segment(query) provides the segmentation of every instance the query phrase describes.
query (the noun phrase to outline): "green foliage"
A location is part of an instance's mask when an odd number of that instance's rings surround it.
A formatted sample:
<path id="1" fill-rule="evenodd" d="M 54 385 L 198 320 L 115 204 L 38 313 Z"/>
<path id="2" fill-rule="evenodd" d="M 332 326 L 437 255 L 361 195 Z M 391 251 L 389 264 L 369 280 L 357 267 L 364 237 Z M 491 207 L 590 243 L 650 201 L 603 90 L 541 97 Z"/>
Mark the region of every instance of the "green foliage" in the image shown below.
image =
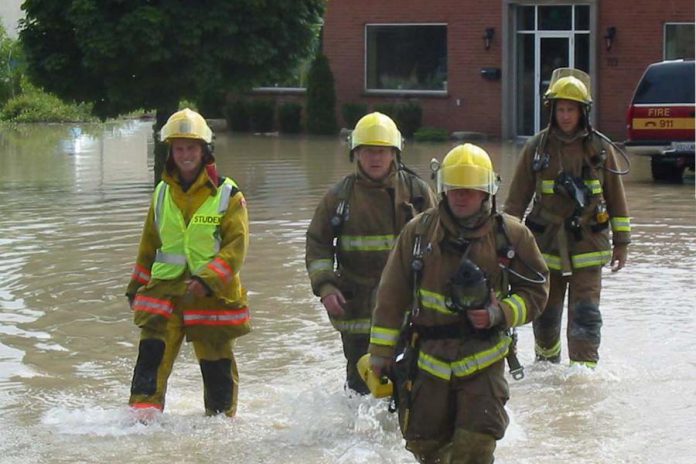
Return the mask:
<path id="1" fill-rule="evenodd" d="M 7 101 L 0 112 L 0 120 L 24 123 L 33 122 L 82 122 L 96 120 L 91 114 L 91 106 L 87 104 L 71 104 L 65 103 L 55 96 L 45 92 L 33 86 L 25 78 L 21 85 L 21 93 Z"/>
<path id="2" fill-rule="evenodd" d="M 397 116 L 396 104 L 392 103 L 383 103 L 374 105 L 374 111 L 382 113 L 390 117 L 396 122 Z M 398 127 L 398 122 L 397 125 Z"/>
<path id="3" fill-rule="evenodd" d="M 315 58 L 311 65 L 308 77 L 306 111 L 307 121 L 306 123 L 308 132 L 314 134 L 332 135 L 336 133 L 338 129 L 335 114 L 336 98 L 334 84 L 334 78 L 327 57 L 320 53 Z"/>
<path id="4" fill-rule="evenodd" d="M 368 108 L 366 104 L 358 103 L 346 103 L 342 105 L 342 116 L 347 128 L 354 128 L 359 119 L 363 116 L 368 113 Z"/>
<path id="5" fill-rule="evenodd" d="M 249 0 L 209 0 L 205 1 L 165 0 L 25 0 L 23 6 L 26 16 L 21 25 L 20 38 L 25 50 L 29 73 L 35 83 L 65 99 L 94 102 L 94 113 L 102 118 L 123 114 L 138 108 L 155 109 L 162 113 L 176 107 L 178 101 L 185 98 L 195 101 L 204 109 L 215 109 L 218 95 L 247 89 L 264 82 L 276 82 L 289 76 L 311 52 L 318 36 L 326 0 L 269 1 Z"/>
<path id="6" fill-rule="evenodd" d="M 426 127 L 422 127 L 414 132 L 413 137 L 415 141 L 420 142 L 438 142 L 447 141 L 449 137 L 449 134 L 447 130 L 440 128 Z"/>
<path id="7" fill-rule="evenodd" d="M 18 42 L 8 37 L 4 28 L 0 22 L 0 106 L 4 104 L 8 99 L 18 95 L 21 90 L 20 84 L 23 66 L 23 57 L 21 48 Z"/>
<path id="8" fill-rule="evenodd" d="M 278 116 L 279 128 L 282 133 L 299 133 L 302 129 L 301 119 L 302 111 L 302 107 L 300 104 L 292 102 L 286 102 L 279 107 Z"/>
<path id="9" fill-rule="evenodd" d="M 275 106 L 274 101 L 268 100 L 252 100 L 249 105 L 250 127 L 253 132 L 271 132 L 274 128 Z"/>
<path id="10" fill-rule="evenodd" d="M 249 105 L 247 101 L 240 99 L 227 103 L 224 108 L 223 112 L 229 127 L 232 131 L 247 132 L 250 130 L 250 122 Z"/>

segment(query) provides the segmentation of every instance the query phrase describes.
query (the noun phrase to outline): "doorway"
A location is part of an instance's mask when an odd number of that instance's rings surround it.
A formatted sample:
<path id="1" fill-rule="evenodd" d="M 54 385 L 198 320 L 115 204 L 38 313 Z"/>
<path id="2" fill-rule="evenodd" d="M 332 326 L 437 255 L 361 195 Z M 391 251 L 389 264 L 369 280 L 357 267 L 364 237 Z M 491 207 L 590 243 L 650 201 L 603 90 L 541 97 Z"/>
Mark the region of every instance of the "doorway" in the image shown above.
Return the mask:
<path id="1" fill-rule="evenodd" d="M 514 46 L 516 50 L 515 68 L 516 82 L 515 95 L 516 135 L 521 136 L 530 136 L 548 125 L 548 113 L 544 104 L 544 94 L 548 88 L 552 72 L 559 67 L 570 67 L 580 69 L 590 74 L 590 5 L 555 5 L 551 6 L 533 5 L 517 5 L 515 9 L 516 39 Z"/>

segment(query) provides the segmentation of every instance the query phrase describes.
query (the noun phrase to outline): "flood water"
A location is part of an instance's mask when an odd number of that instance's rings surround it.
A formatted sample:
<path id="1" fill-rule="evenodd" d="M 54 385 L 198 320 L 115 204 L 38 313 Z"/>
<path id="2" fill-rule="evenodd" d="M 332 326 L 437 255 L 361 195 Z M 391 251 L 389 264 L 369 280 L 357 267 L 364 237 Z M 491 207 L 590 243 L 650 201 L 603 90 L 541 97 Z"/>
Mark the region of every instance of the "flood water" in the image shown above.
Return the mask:
<path id="1" fill-rule="evenodd" d="M 351 170 L 345 145 L 337 138 L 272 137 L 218 133 L 216 148 L 219 171 L 235 178 L 247 197 L 251 223 L 251 249 L 241 277 L 249 290 L 254 332 L 238 340 L 236 352 L 240 373 L 239 412 L 235 419 L 204 417 L 200 372 L 190 347 L 185 346 L 173 370 L 165 413 L 149 427 L 132 421 L 126 407 L 139 334 L 124 296 L 152 189 L 150 122 L 131 122 L 93 126 L 42 125 L 0 129 L 0 463 L 188 462 L 193 463 L 415 463 L 403 447 L 394 415 L 389 414 L 384 400 L 346 397 L 342 389 L 344 364 L 340 343 L 317 299 L 312 296 L 304 267 L 304 234 L 315 207 L 326 189 Z M 563 365 L 534 365 L 531 325 L 521 328 L 519 350 L 527 375 L 521 382 L 510 379 L 512 397 L 507 406 L 512 422 L 496 453 L 496 463 L 693 463 L 696 458 L 696 290 L 696 208 L 693 173 L 683 185 L 657 185 L 651 182 L 648 159 L 633 159 L 633 171 L 625 179 L 634 230 L 628 266 L 617 274 L 605 273 L 602 306 L 604 321 L 600 366 L 594 372 L 568 367 L 565 347 Z M 499 197 L 504 200 L 520 147 L 509 143 L 484 143 L 504 181 Z M 431 156 L 442 157 L 451 144 L 408 144 L 405 153 L 405 162 L 424 176 Z"/>

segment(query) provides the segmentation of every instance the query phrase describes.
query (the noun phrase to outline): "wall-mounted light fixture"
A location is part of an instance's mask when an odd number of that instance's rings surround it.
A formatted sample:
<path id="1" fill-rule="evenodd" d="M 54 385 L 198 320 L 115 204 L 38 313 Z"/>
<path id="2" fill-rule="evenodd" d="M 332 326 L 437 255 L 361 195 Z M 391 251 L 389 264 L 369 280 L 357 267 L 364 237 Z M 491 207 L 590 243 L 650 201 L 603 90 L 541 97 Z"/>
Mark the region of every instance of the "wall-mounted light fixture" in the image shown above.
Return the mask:
<path id="1" fill-rule="evenodd" d="M 612 26 L 606 29 L 606 33 L 604 36 L 605 43 L 606 49 L 607 51 L 611 50 L 615 36 L 616 36 L 616 27 Z"/>
<path id="2" fill-rule="evenodd" d="M 493 27 L 489 27 L 485 29 L 485 30 L 483 38 L 484 42 L 484 46 L 486 50 L 489 50 L 495 33 L 495 29 Z"/>

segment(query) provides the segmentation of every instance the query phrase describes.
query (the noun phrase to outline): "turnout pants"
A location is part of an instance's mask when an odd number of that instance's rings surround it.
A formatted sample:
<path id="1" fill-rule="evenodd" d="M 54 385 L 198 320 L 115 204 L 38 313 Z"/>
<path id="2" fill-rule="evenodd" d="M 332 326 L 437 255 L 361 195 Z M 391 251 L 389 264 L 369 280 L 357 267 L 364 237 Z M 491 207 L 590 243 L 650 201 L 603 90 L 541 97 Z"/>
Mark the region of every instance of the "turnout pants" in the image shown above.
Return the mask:
<path id="1" fill-rule="evenodd" d="M 132 381 L 129 405 L 135 408 L 151 408 L 164 409 L 167 383 L 185 335 L 181 310 L 175 310 L 162 332 L 146 328 L 141 329 L 138 355 Z M 212 343 L 205 341 L 192 341 L 194 351 L 199 363 L 204 387 L 204 401 L 206 414 L 211 415 L 222 413 L 234 417 L 237 407 L 238 385 L 238 373 L 233 351 L 234 339 L 224 342 Z"/>
<path id="2" fill-rule="evenodd" d="M 561 345 L 560 334 L 565 294 L 568 289 L 568 321 L 566 334 L 568 342 L 568 352 L 571 363 L 581 363 L 593 368 L 599 360 L 598 350 L 600 345 L 602 320 L 599 308 L 601 285 L 601 267 L 574 270 L 572 276 L 563 276 L 557 271 L 551 271 L 550 291 L 549 298 L 545 309 L 541 315 L 533 321 L 533 326 L 535 338 L 535 351 L 538 359 L 560 362 Z"/>
<path id="3" fill-rule="evenodd" d="M 448 382 L 430 376 L 418 371 L 411 396 L 411 408 L 405 431 L 405 398 L 400 398 L 399 412 L 402 432 L 406 441 L 406 448 L 423 464 L 493 464 L 496 440 L 503 437 L 509 422 L 504 406 L 509 396 L 507 382 L 504 377 L 504 359 L 470 377 L 462 379 L 453 379 Z"/>

